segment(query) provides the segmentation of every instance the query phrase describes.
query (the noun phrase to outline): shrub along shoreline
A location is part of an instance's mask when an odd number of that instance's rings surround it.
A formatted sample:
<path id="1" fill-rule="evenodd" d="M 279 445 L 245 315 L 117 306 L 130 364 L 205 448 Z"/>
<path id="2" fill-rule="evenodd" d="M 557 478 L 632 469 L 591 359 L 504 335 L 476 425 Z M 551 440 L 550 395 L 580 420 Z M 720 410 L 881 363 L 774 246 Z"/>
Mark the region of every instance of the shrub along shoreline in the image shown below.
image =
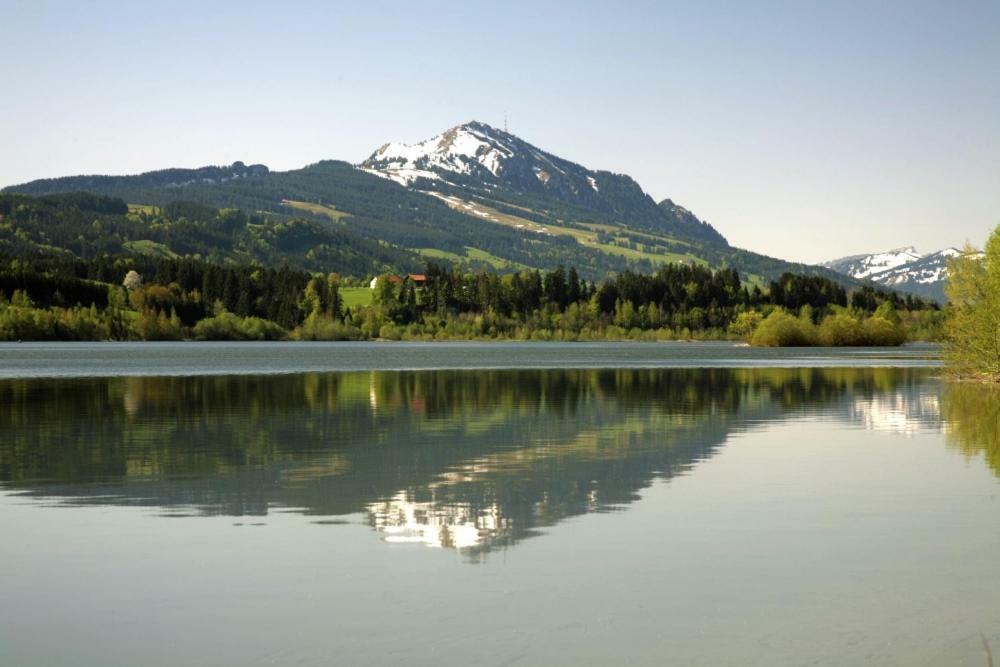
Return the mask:
<path id="1" fill-rule="evenodd" d="M 824 317 L 819 324 L 815 324 L 811 315 L 807 311 L 796 317 L 783 310 L 775 310 L 756 327 L 749 339 L 750 345 L 766 347 L 793 346 L 899 346 L 906 342 L 907 334 L 898 314 L 889 304 L 885 304 L 869 317 L 860 317 L 846 309 L 840 309 Z"/>

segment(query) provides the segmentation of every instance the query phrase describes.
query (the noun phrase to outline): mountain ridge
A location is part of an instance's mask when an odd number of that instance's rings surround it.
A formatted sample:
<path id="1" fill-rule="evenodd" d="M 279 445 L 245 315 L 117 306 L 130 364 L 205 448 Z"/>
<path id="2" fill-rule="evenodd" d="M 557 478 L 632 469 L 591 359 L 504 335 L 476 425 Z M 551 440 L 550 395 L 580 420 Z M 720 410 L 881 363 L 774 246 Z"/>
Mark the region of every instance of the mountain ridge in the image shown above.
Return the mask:
<path id="1" fill-rule="evenodd" d="M 929 253 L 920 253 L 911 245 L 875 253 L 848 256 L 824 262 L 823 266 L 855 278 L 868 280 L 881 286 L 912 293 L 942 302 L 946 300 L 944 289 L 947 279 L 947 261 L 962 254 L 957 248 L 951 247 Z"/>
<path id="2" fill-rule="evenodd" d="M 92 191 L 97 190 L 103 193 L 124 187 L 139 180 L 147 187 L 156 187 L 179 188 L 197 184 L 225 183 L 233 180 L 259 177 L 271 173 L 269 168 L 261 163 L 248 165 L 241 161 L 236 161 L 229 165 L 210 165 L 193 168 L 171 168 L 141 172 L 137 174 L 111 175 L 90 174 L 62 177 L 37 179 L 26 183 L 4 187 L 0 192 L 19 192 L 23 194 L 40 195 L 72 191 Z"/>
<path id="3" fill-rule="evenodd" d="M 39 180 L 3 188 L 3 192 L 42 195 L 86 190 L 146 208 L 186 201 L 219 209 L 238 209 L 261 218 L 251 236 L 288 235 L 287 222 L 301 218 L 336 231 L 339 241 L 362 249 L 374 241 L 392 250 L 406 268 L 431 260 L 473 269 L 484 268 L 504 272 L 574 266 L 591 281 L 626 271 L 651 273 L 663 264 L 681 262 L 736 268 L 745 282 L 762 285 L 786 272 L 823 275 L 852 288 L 861 282 L 827 268 L 791 262 L 730 246 L 723 236 L 689 210 L 667 198 L 657 203 L 629 176 L 589 169 L 549 153 L 519 138 L 480 122 L 452 128 L 403 155 L 405 144 L 384 144 L 360 165 L 328 159 L 289 171 L 272 171 L 264 165 L 233 164 L 192 169 L 166 169 L 129 176 L 75 176 Z M 371 170 L 421 170 L 405 186 L 385 173 L 372 174 Z M 317 267 L 317 259 L 303 256 L 302 266 Z M 424 155 L 444 143 L 445 154 Z M 150 245 L 137 240 L 135 253 Z M 549 173 L 544 180 L 536 167 Z M 272 234 L 266 227 L 282 227 Z"/>
<path id="4" fill-rule="evenodd" d="M 545 151 L 517 136 L 477 121 L 452 127 L 429 139 L 412 144 L 393 142 L 384 144 L 358 166 L 363 170 L 392 180 L 404 186 L 431 191 L 473 187 L 485 195 L 496 197 L 506 189 L 554 199 L 571 206 L 586 208 L 617 218 L 625 218 L 646 228 L 704 242 L 728 245 L 726 239 L 715 229 L 692 214 L 684 217 L 672 216 L 662 208 L 628 175 L 601 170 L 593 170 Z"/>

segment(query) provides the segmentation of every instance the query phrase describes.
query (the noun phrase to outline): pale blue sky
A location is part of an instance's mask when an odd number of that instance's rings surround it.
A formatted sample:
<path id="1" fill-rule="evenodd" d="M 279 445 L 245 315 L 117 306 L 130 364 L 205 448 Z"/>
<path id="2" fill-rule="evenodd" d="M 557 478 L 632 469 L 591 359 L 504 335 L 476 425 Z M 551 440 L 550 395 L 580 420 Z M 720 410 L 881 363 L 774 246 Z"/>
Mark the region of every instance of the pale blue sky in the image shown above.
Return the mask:
<path id="1" fill-rule="evenodd" d="M 130 173 L 159 168 L 246 161 L 286 170 L 328 157 L 358 162 L 387 140 L 415 142 L 471 118 L 501 126 L 507 112 L 512 131 L 534 144 L 587 166 L 629 173 L 656 199 L 669 196 L 715 225 L 734 244 L 785 258 L 811 261 L 911 244 L 924 251 L 983 239 L 1000 221 L 1000 2 L 778 2 L 700 3 L 464 2 L 122 2 L 84 3 L 0 0 L 4 56 L 0 61 L 0 185 L 76 173 Z"/>

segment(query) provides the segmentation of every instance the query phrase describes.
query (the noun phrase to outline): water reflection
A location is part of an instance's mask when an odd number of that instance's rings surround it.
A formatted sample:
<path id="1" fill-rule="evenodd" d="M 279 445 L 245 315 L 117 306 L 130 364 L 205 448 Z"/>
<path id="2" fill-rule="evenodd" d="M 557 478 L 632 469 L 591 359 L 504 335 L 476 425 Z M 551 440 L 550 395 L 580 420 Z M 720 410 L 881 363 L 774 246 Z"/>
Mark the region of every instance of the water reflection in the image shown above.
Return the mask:
<path id="1" fill-rule="evenodd" d="M 883 391 L 868 397 L 856 397 L 851 413 L 856 422 L 867 429 L 887 432 L 910 436 L 921 432 L 941 430 L 941 414 L 940 399 L 938 393 Z"/>
<path id="2" fill-rule="evenodd" d="M 955 382 L 947 385 L 943 393 L 942 402 L 942 412 L 949 443 L 970 458 L 983 457 L 990 468 L 1000 477 L 1000 387 L 977 383 Z"/>
<path id="3" fill-rule="evenodd" d="M 855 425 L 907 433 L 939 425 L 937 381 L 928 369 L 681 369 L 367 372 L 270 376 L 159 377 L 0 381 L 0 485 L 28 498 L 71 505 L 113 504 L 155 507 L 170 516 L 195 514 L 262 515 L 281 507 L 324 518 L 360 514 L 386 540 L 461 549 L 473 558 L 492 549 L 511 545 L 569 516 L 623 508 L 656 479 L 671 479 L 714 454 L 730 434 L 773 421 L 809 417 L 833 418 Z M 983 411 L 976 394 L 948 393 L 946 412 Z M 987 443 L 987 458 L 996 469 L 996 422 L 1000 397 L 993 395 L 992 442 L 977 431 L 968 435 L 968 442 Z"/>

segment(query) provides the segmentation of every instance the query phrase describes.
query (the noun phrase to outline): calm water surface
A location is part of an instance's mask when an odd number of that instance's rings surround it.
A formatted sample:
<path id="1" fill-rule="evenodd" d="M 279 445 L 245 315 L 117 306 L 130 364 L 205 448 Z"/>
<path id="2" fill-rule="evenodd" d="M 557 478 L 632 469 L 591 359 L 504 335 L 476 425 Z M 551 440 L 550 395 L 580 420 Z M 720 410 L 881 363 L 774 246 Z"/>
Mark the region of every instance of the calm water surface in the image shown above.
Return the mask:
<path id="1" fill-rule="evenodd" d="M 908 348 L 868 359 L 859 352 L 812 351 L 813 367 L 796 352 L 783 358 L 719 346 L 530 347 L 416 346 L 422 365 L 448 358 L 462 368 L 477 356 L 507 369 L 305 372 L 281 360 L 375 366 L 410 346 L 319 346 L 309 353 L 263 346 L 116 346 L 28 346 L 29 358 L 0 349 L 8 376 L 0 385 L 0 665 L 665 664 L 986 665 L 983 640 L 1000 654 L 1000 480 L 1000 394 L 980 387 L 946 385 L 925 350 Z M 65 350 L 111 350 L 99 377 L 78 377 L 90 361 L 71 358 Z M 191 359 L 151 361 L 165 350 L 182 351 L 229 374 L 189 374 Z M 715 367 L 685 367 L 685 359 L 714 356 Z M 585 355 L 593 367 L 568 367 L 578 356 Z M 147 364 L 145 377 L 134 374 L 136 358 Z"/>
<path id="2" fill-rule="evenodd" d="M 319 343 L 197 343 L 141 343 L 0 343 L 0 378 L 37 377 L 251 374 L 358 370 L 499 369 L 521 368 L 716 367 L 767 366 L 771 367 L 890 366 L 925 366 L 938 364 L 938 347 L 921 343 L 898 348 L 751 348 L 727 342 L 617 343 L 487 343 L 421 342 L 381 343 L 359 342 Z"/>

